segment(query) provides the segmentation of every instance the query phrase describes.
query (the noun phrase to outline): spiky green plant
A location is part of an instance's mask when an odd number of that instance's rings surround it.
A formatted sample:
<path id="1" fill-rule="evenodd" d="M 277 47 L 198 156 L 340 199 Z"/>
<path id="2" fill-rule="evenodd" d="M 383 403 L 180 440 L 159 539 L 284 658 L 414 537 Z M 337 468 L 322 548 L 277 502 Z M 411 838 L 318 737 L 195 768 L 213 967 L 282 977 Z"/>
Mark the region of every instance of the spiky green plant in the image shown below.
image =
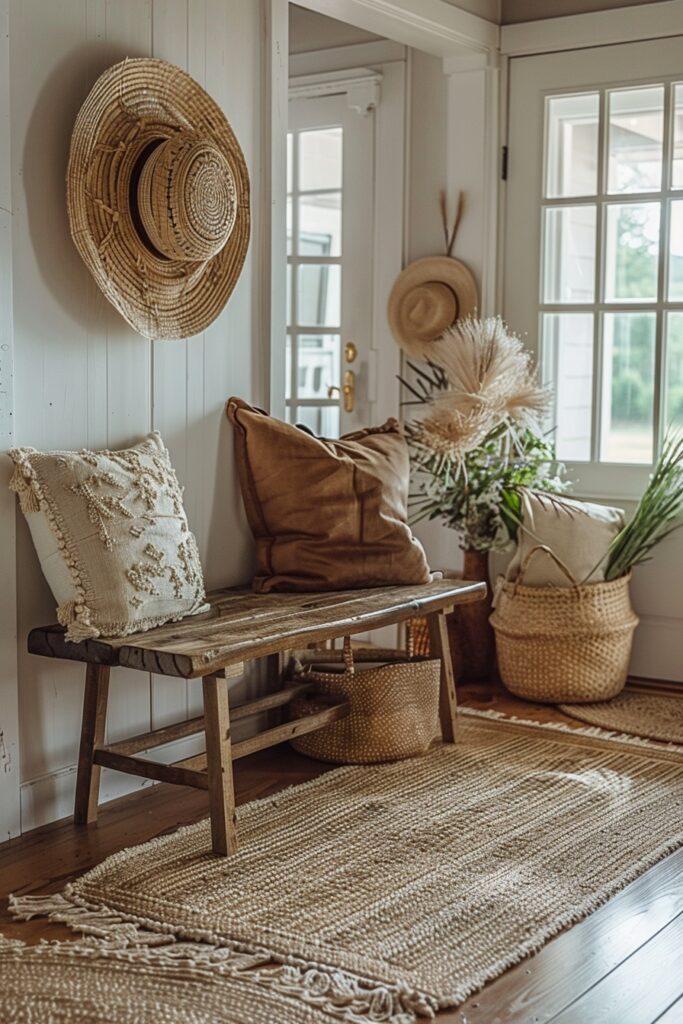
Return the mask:
<path id="1" fill-rule="evenodd" d="M 612 580 L 628 574 L 634 566 L 649 560 L 651 550 L 666 537 L 683 524 L 676 522 L 683 511 L 683 434 L 667 436 L 649 483 L 632 518 L 613 540 L 608 550 L 605 576 L 605 580 Z"/>

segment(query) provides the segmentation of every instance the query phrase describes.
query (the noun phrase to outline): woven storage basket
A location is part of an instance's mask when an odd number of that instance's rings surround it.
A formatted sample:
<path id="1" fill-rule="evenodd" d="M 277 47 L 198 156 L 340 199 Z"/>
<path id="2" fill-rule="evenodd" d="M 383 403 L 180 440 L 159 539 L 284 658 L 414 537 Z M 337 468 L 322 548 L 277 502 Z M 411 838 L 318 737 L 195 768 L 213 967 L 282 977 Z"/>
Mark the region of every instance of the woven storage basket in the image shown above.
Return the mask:
<path id="1" fill-rule="evenodd" d="M 421 657 L 430 657 L 431 653 L 431 643 L 430 639 L 428 621 L 426 617 L 420 616 L 409 620 L 407 625 L 413 646 L 412 651 L 414 656 Z"/>
<path id="2" fill-rule="evenodd" d="M 328 705 L 329 698 L 346 699 L 350 704 L 350 712 L 347 717 L 292 741 L 295 750 L 310 757 L 333 763 L 359 764 L 396 760 L 423 754 L 440 734 L 439 713 L 440 660 L 413 659 L 409 644 L 409 652 L 370 649 L 355 651 L 355 661 L 349 637 L 345 637 L 343 651 L 316 652 L 302 656 L 309 664 L 300 658 L 295 659 L 293 677 L 297 682 L 311 682 L 314 692 L 294 699 L 290 705 L 291 717 L 296 718 L 315 713 Z M 358 670 L 355 662 L 368 664 Z"/>
<path id="3" fill-rule="evenodd" d="M 514 583 L 504 583 L 497 597 L 496 608 L 490 619 L 495 631 L 499 670 L 505 686 L 516 696 L 544 703 L 584 703 L 608 700 L 620 692 L 626 682 L 634 629 L 638 623 L 630 602 L 629 589 L 630 575 L 609 582 L 579 585 L 566 567 L 549 548 L 539 545 L 529 552 Z M 522 584 L 530 558 L 543 551 L 554 560 L 571 582 L 571 587 L 529 587 Z"/>

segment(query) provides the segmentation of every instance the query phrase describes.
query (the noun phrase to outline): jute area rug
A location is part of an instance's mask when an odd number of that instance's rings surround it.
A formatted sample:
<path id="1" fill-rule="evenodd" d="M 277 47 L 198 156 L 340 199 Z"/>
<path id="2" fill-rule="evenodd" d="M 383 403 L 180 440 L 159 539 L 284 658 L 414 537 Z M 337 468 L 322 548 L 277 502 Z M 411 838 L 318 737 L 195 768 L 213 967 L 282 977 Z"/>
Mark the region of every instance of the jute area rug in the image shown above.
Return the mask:
<path id="1" fill-rule="evenodd" d="M 253 985 L 293 995 L 346 1020 L 407 1022 L 458 1003 L 570 924 L 581 919 L 667 853 L 683 845 L 683 757 L 673 752 L 469 715 L 461 718 L 458 744 L 437 747 L 423 757 L 388 765 L 343 768 L 238 810 L 240 851 L 230 859 L 212 857 L 207 821 L 113 856 L 75 882 L 59 897 L 16 898 L 13 906 L 18 916 L 46 913 L 113 946 L 167 950 L 170 943 L 180 957 L 184 943 L 193 944 L 187 958 L 199 969 L 221 958 L 222 964 L 248 967 Z"/>
<path id="2" fill-rule="evenodd" d="M 558 707 L 566 714 L 581 721 L 612 731 L 683 745 L 683 687 L 680 695 L 655 693 L 634 688 L 625 690 L 612 700 L 582 705 L 562 704 Z"/>
<path id="3" fill-rule="evenodd" d="M 298 998 L 288 996 L 275 989 L 266 991 L 246 974 L 225 973 L 218 968 L 201 968 L 157 953 L 150 957 L 145 949 L 119 950 L 102 947 L 98 940 L 48 943 L 32 947 L 0 937 L 0 1020 L 5 1024 L 177 1024 L 328 1024 L 330 1017 Z"/>

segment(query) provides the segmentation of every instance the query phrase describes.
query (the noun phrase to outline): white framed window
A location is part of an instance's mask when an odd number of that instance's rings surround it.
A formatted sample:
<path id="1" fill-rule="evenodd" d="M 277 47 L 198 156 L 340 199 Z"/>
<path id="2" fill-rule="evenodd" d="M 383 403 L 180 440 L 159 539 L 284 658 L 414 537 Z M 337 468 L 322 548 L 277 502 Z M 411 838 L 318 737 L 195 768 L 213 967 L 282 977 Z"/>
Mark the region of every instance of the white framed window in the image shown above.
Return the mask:
<path id="1" fill-rule="evenodd" d="M 543 377 L 555 386 L 554 415 L 558 457 L 572 464 L 590 464 L 596 472 L 582 474 L 598 487 L 601 472 L 610 475 L 609 467 L 650 468 L 669 426 L 683 427 L 683 76 L 640 83 L 547 92 L 543 98 L 544 120 L 540 207 L 540 252 L 537 312 L 539 348 Z"/>
<path id="2" fill-rule="evenodd" d="M 286 407 L 289 421 L 302 421 L 317 433 L 334 437 L 340 431 L 340 403 L 333 395 L 332 387 L 338 394 L 341 362 L 342 210 L 343 124 L 289 130 L 287 138 L 287 292 Z"/>

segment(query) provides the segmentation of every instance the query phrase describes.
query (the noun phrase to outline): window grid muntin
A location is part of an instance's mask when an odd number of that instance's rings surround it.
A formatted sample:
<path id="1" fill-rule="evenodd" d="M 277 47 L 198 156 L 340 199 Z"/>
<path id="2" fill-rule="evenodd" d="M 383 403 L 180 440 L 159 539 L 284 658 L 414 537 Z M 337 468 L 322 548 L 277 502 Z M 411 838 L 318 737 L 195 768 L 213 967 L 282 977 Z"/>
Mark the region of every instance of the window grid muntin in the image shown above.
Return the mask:
<path id="1" fill-rule="evenodd" d="M 680 75 L 624 85 L 616 84 L 572 91 L 565 89 L 544 93 L 544 130 L 542 154 L 540 240 L 539 244 L 538 319 L 539 338 L 543 339 L 543 316 L 547 313 L 592 313 L 594 320 L 593 356 L 593 400 L 591 414 L 591 460 L 576 465 L 598 465 L 642 469 L 643 463 L 608 463 L 601 460 L 603 412 L 602 407 L 603 367 L 603 324 L 605 312 L 656 312 L 654 397 L 653 406 L 653 462 L 661 446 L 666 429 L 667 318 L 669 313 L 683 311 L 683 300 L 668 300 L 668 281 L 670 254 L 671 202 L 683 198 L 683 186 L 673 187 L 675 89 L 683 86 Z M 609 148 L 608 93 L 664 86 L 661 191 L 608 193 L 608 158 Z M 621 299 L 605 303 L 605 242 L 606 206 L 642 203 L 654 200 L 660 204 L 657 300 L 625 303 Z M 595 252 L 595 303 L 549 303 L 543 301 L 545 274 L 545 209 L 569 206 L 597 205 Z M 549 151 L 549 100 L 557 97 L 599 94 L 597 173 L 597 192 L 593 195 L 572 195 L 563 197 L 548 195 Z M 538 352 L 545 372 L 544 347 L 542 343 Z"/>

